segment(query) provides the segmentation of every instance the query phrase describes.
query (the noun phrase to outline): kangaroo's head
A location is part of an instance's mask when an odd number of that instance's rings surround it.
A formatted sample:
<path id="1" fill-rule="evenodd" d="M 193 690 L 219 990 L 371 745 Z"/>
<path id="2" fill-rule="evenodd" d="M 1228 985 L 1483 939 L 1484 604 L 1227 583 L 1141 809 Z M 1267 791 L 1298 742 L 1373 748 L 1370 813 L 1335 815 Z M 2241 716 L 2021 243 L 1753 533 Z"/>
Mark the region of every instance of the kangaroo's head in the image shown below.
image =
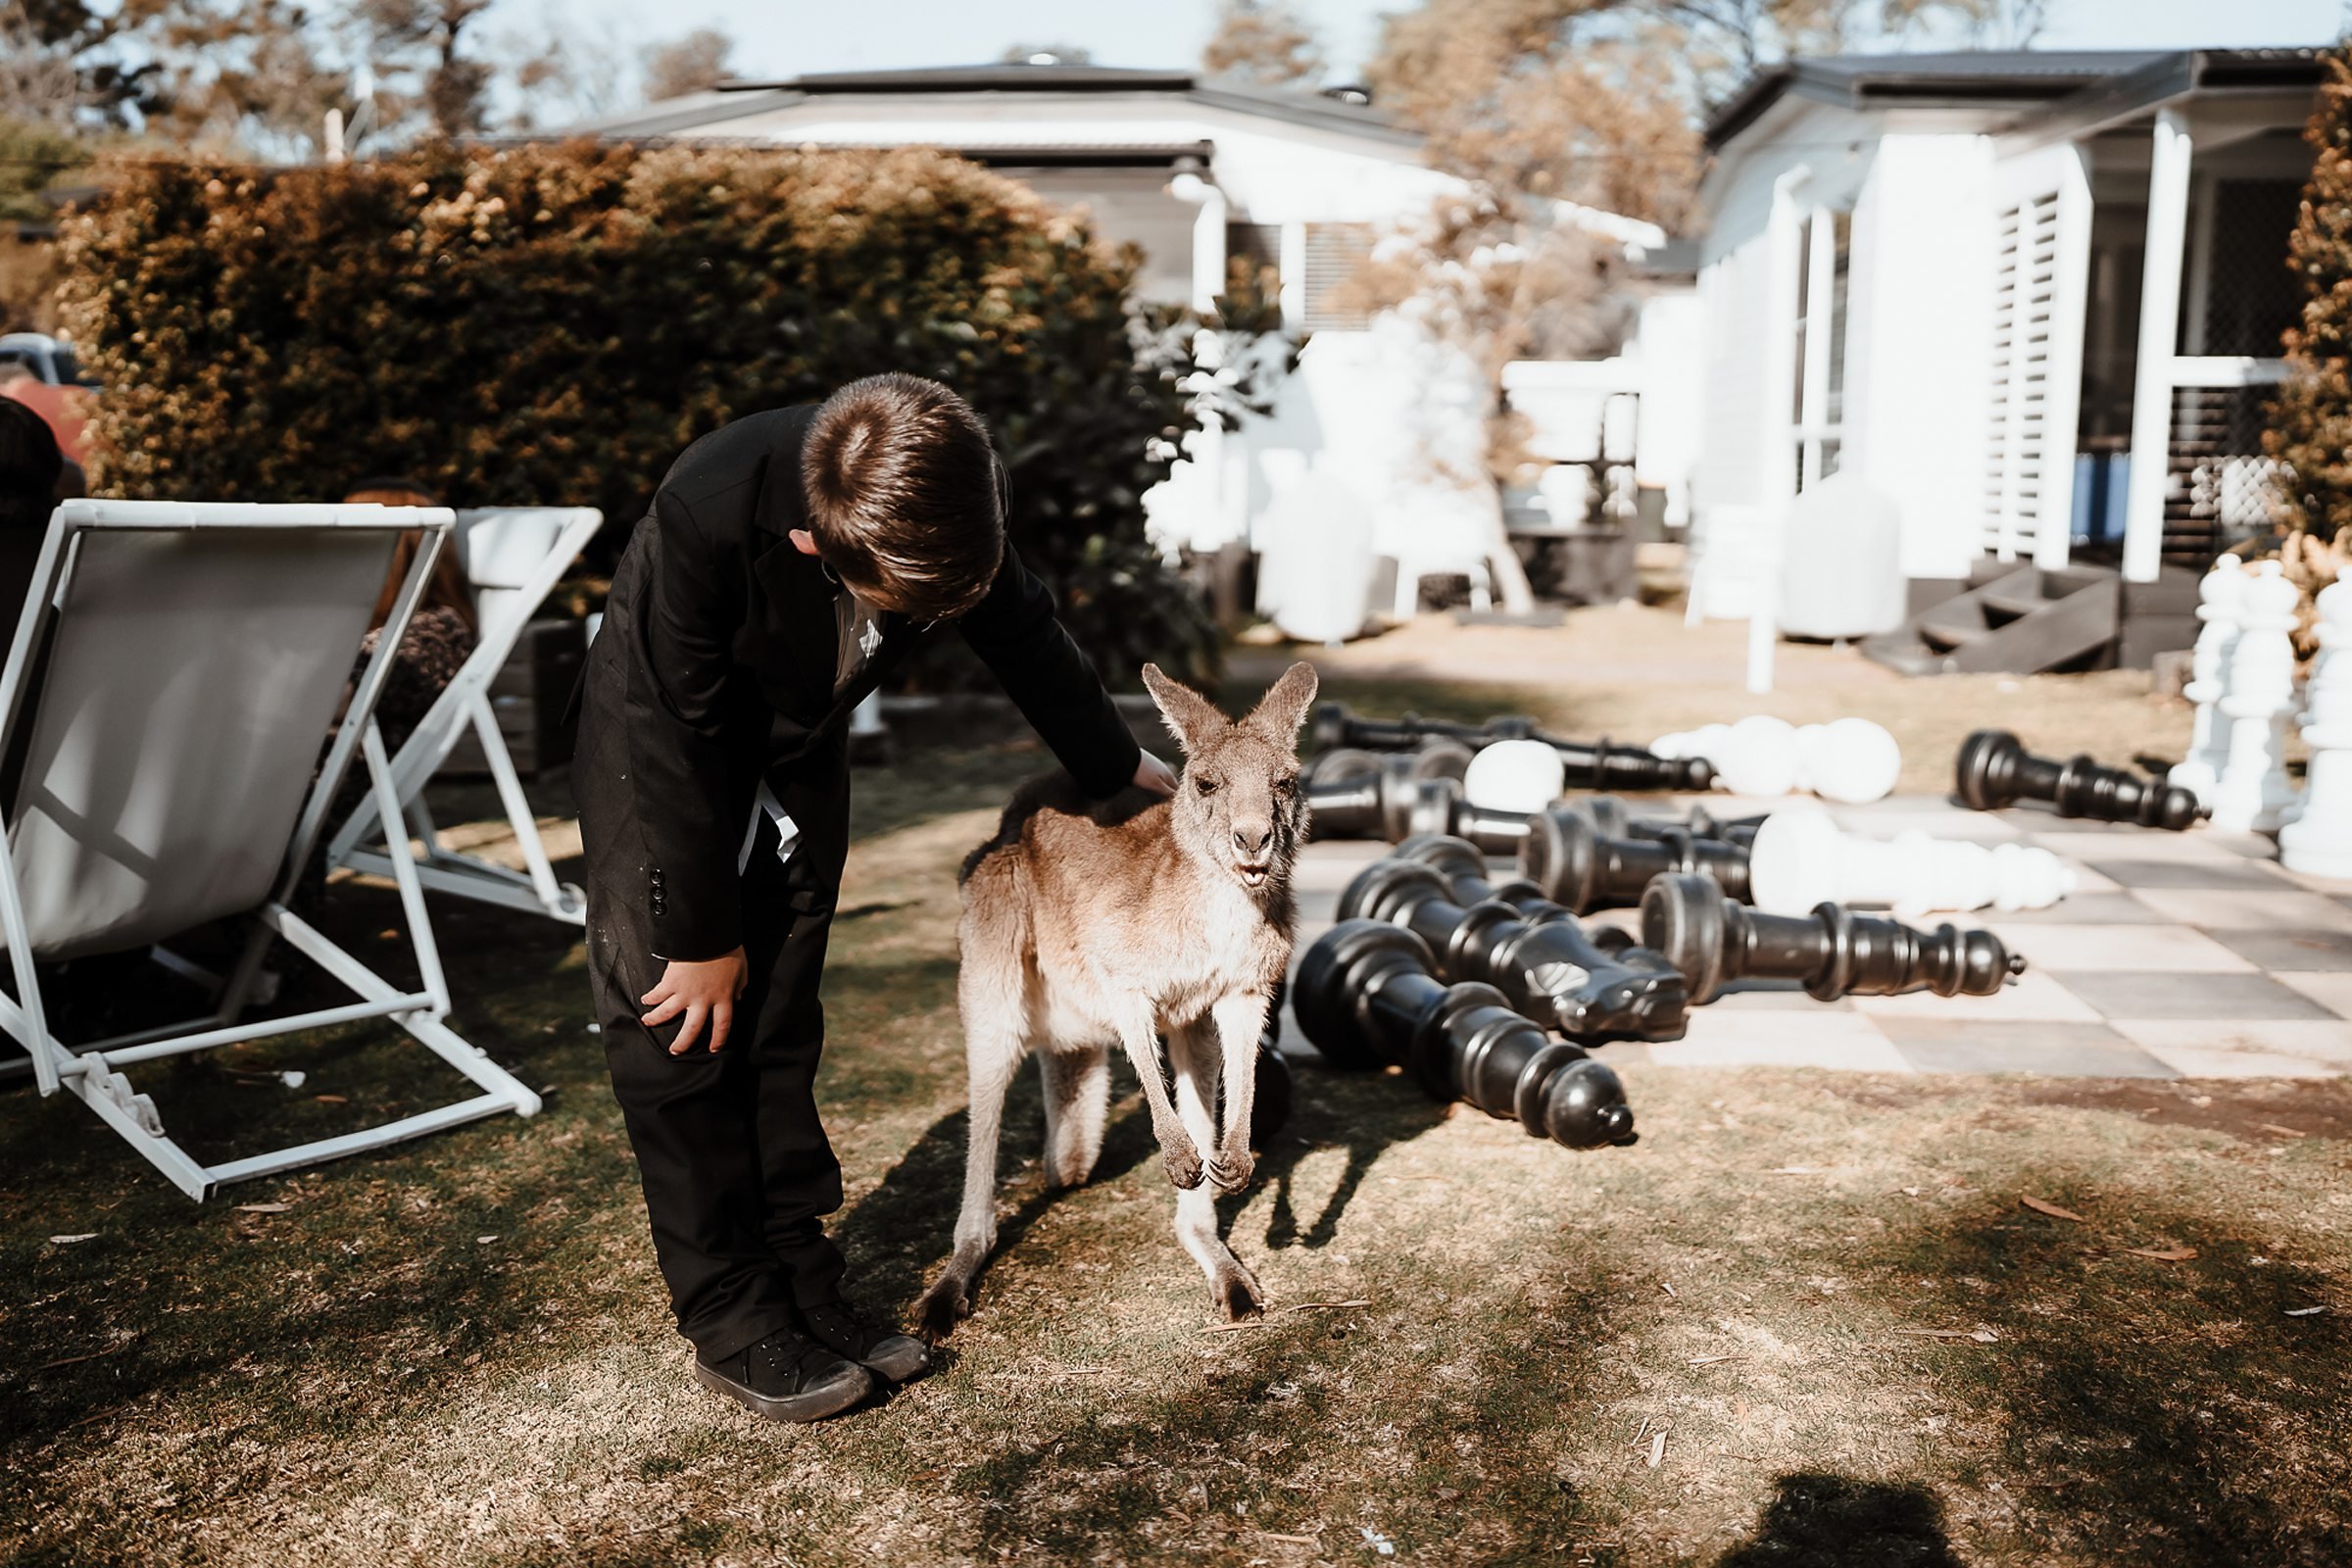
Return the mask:
<path id="1" fill-rule="evenodd" d="M 1171 810 L 1172 829 L 1179 845 L 1208 868 L 1230 874 L 1250 891 L 1286 886 L 1304 827 L 1305 811 L 1296 752 L 1297 731 L 1315 696 L 1318 676 L 1304 662 L 1293 664 L 1245 718 L 1232 721 L 1202 696 L 1147 664 L 1144 681 L 1184 753 L 1185 764 Z"/>

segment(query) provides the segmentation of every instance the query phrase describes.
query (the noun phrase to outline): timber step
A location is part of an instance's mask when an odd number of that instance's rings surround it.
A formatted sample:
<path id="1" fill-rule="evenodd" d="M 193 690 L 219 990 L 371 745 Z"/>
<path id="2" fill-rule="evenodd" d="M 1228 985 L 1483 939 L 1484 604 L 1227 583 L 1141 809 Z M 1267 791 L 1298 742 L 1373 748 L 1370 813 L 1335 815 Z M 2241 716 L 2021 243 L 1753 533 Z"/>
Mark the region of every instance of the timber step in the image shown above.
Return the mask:
<path id="1" fill-rule="evenodd" d="M 2122 625 L 2122 584 L 2117 572 L 2103 568 L 2074 567 L 2052 570 L 2022 564 L 1915 615 L 1894 630 L 1863 641 L 1865 656 L 1905 673 L 1971 672 L 2026 673 L 2094 666 L 2110 659 Z"/>

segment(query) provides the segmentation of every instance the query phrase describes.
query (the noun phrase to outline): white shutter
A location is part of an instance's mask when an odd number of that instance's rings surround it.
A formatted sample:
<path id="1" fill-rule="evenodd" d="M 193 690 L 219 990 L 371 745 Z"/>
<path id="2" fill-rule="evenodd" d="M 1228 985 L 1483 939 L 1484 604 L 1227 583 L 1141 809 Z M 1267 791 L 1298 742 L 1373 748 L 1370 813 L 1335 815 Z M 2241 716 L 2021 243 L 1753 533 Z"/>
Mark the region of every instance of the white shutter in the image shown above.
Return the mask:
<path id="1" fill-rule="evenodd" d="M 2030 556 L 2041 566 L 2064 565 L 2069 544 L 2082 369 L 2081 353 L 2088 269 L 2090 197 L 2081 154 L 2072 144 L 2037 151 L 1998 171 L 1995 183 L 1991 366 L 1984 546 L 2004 561 Z"/>

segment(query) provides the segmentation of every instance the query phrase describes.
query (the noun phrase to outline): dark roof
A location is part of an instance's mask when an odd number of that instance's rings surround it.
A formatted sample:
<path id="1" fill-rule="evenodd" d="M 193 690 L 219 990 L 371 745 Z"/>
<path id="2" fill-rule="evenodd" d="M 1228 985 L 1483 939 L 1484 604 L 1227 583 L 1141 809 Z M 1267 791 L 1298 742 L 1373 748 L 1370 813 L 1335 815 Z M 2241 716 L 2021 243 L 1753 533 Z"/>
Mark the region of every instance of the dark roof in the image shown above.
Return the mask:
<path id="1" fill-rule="evenodd" d="M 1803 58 L 1760 73 L 1715 115 L 1706 128 L 1707 147 L 1718 150 L 1758 119 L 1775 103 L 1788 94 L 1856 109 L 1926 103 L 1962 104 L 2014 103 L 2025 109 L 2047 107 L 2080 94 L 2100 94 L 2129 85 L 2132 98 L 2154 99 L 2197 88 L 2295 85 L 2321 78 L 2321 52 L 2307 48 L 2171 51 L 1983 51 Z"/>

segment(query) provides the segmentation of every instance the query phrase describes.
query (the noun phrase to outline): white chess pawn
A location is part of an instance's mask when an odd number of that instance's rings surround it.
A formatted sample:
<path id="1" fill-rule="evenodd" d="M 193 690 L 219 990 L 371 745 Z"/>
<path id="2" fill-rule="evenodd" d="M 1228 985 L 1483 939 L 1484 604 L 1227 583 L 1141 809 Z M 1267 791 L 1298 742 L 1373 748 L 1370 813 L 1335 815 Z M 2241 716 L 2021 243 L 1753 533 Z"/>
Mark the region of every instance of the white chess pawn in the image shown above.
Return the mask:
<path id="1" fill-rule="evenodd" d="M 2302 732 L 2311 754 L 2299 817 L 2280 830 L 2281 862 L 2292 871 L 2334 878 L 2352 878 L 2352 582 L 2339 578 L 2317 597 L 2319 654 L 2308 685 Z"/>
<path id="2" fill-rule="evenodd" d="M 2265 561 L 2253 566 L 2242 589 L 2238 634 L 2228 662 L 2225 693 L 2219 698 L 2219 711 L 2229 719 L 2229 753 L 2213 794 L 2211 821 L 2225 831 L 2269 831 L 2279 827 L 2295 797 L 2283 764 L 2285 722 L 2294 705 L 2294 657 L 2291 640 L 2299 592 L 2277 561 Z"/>
<path id="3" fill-rule="evenodd" d="M 1548 742 L 1527 739 L 1495 741 L 1479 751 L 1468 764 L 1462 779 L 1463 798 L 1472 806 L 1493 809 L 1533 813 L 1544 810 L 1562 796 L 1565 786 L 1565 765 L 1557 750 Z"/>
<path id="4" fill-rule="evenodd" d="M 1825 808 L 1806 805 L 1774 812 L 1758 829 L 1750 849 L 1750 903 L 1766 912 L 1802 915 L 1821 903 L 1891 907 L 1898 918 L 1909 919 L 1933 910 L 1960 911 L 1991 906 L 2006 910 L 2048 907 L 2076 886 L 2076 874 L 2048 851 L 2016 844 L 1989 846 L 1959 840 L 1938 840 L 1914 830 L 1881 842 L 1841 831 Z"/>
<path id="5" fill-rule="evenodd" d="M 2230 718 L 2218 707 L 2224 693 L 2230 655 L 2236 639 L 2244 586 L 2251 580 L 2239 557 L 2225 554 L 2200 582 L 2197 617 L 2203 623 L 2194 646 L 2190 677 L 2182 694 L 2196 705 L 2191 743 L 2185 760 L 2169 771 L 2168 782 L 2188 789 L 2209 806 L 2229 755 Z"/>
<path id="6" fill-rule="evenodd" d="M 1901 754 L 1891 734 L 1872 721 L 1854 717 L 1799 728 L 1778 718 L 1758 714 L 1730 725 L 1715 724 L 1659 738 L 1650 748 L 1658 756 L 1675 759 L 1700 757 L 1715 764 L 1718 785 L 1732 794 L 1759 797 L 1780 796 L 1802 790 L 1841 803 L 1861 804 L 1882 799 L 1893 789 L 1901 769 Z"/>

